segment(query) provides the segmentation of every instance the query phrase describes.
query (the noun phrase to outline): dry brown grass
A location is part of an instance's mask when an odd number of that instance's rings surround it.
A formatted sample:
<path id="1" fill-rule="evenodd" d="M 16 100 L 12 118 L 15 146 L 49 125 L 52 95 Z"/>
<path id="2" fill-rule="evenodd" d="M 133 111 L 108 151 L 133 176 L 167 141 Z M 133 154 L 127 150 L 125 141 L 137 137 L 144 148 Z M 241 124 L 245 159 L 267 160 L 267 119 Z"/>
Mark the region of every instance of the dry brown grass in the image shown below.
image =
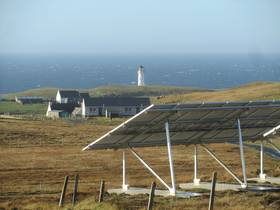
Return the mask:
<path id="1" fill-rule="evenodd" d="M 158 100 L 154 98 L 153 101 L 155 103 L 183 103 L 198 102 L 221 101 L 219 102 L 228 101 L 237 101 L 260 100 L 267 100 L 280 99 L 280 83 L 256 82 L 258 83 L 253 83 L 235 88 L 210 92 L 198 92 L 183 94 L 174 95 L 166 96 Z"/>
<path id="2" fill-rule="evenodd" d="M 0 185 L 0 207 L 10 208 L 15 207 L 23 207 L 29 209 L 37 209 L 41 207 L 45 209 L 56 208 L 64 176 L 69 175 L 72 181 L 75 173 L 79 173 L 80 177 L 79 191 L 80 209 L 85 209 L 86 206 L 95 205 L 93 199 L 97 194 L 100 178 L 106 180 L 106 187 L 121 187 L 121 161 L 122 151 L 107 150 L 81 152 L 81 150 L 85 145 L 109 130 L 118 122 L 106 123 L 110 125 L 99 125 L 94 122 L 76 123 L 64 121 L 44 121 L 10 120 L 0 120 Z M 250 193 L 219 193 L 217 202 L 218 209 L 256 209 L 273 208 L 267 204 L 268 196 L 275 196 L 271 194 L 258 195 Z M 177 183 L 191 181 L 193 177 L 193 146 L 174 146 L 174 160 Z M 137 150 L 152 167 L 161 175 L 163 179 L 170 183 L 166 148 L 160 147 L 158 148 L 145 148 Z M 159 196 L 156 200 L 156 209 L 206 209 L 208 201 L 207 197 L 188 199 L 160 198 Z M 128 155 L 127 171 L 129 184 L 133 186 L 143 186 L 148 187 L 155 178 L 136 160 L 132 156 Z M 213 170 L 218 171 L 218 180 L 233 182 L 232 178 L 203 151 L 199 149 L 200 172 L 200 179 L 209 181 Z M 236 145 L 209 145 L 241 178 L 239 151 Z M 146 207 L 147 196 L 113 196 L 106 197 L 107 203 L 117 205 L 113 208 L 126 209 L 134 209 Z M 259 156 L 255 150 L 246 148 L 246 155 L 248 176 L 253 177 L 257 175 L 259 162 Z M 280 177 L 280 163 L 266 156 L 265 162 L 266 174 Z M 68 190 L 68 204 L 71 196 L 71 190 Z M 73 184 L 71 180 L 69 187 L 72 190 Z M 163 187 L 158 182 L 159 188 Z"/>

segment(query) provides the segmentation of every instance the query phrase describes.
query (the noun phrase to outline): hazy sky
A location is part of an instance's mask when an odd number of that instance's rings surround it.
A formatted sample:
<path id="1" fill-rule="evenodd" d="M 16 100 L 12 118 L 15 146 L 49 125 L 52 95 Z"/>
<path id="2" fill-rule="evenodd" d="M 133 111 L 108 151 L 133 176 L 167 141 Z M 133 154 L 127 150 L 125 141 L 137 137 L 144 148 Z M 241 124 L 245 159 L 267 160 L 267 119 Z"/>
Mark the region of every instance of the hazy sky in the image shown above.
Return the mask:
<path id="1" fill-rule="evenodd" d="M 43 0 L 0 0 L 0 53 L 256 53 L 280 53 L 280 0 L 145 0 Z"/>

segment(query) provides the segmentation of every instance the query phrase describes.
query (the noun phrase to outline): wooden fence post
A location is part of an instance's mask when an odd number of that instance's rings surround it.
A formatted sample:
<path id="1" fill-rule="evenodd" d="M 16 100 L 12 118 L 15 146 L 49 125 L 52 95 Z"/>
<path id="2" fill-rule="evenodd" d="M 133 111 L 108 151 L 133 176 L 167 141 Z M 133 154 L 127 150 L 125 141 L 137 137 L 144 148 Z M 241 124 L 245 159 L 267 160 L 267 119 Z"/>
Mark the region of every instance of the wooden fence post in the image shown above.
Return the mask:
<path id="1" fill-rule="evenodd" d="M 98 201 L 99 203 L 103 201 L 104 195 L 105 181 L 103 180 L 101 180 L 100 186 L 99 197 Z"/>
<path id="2" fill-rule="evenodd" d="M 59 207 L 62 207 L 64 203 L 64 200 L 65 196 L 68 183 L 69 176 L 65 176 L 64 182 L 60 198 L 59 203 Z"/>
<path id="3" fill-rule="evenodd" d="M 77 198 L 77 194 L 78 184 L 79 175 L 78 174 L 75 176 L 74 185 L 73 193 L 72 202 L 72 206 L 74 206 L 76 202 Z"/>
<path id="4" fill-rule="evenodd" d="M 149 197 L 148 205 L 147 210 L 152 210 L 153 207 L 154 197 L 156 187 L 156 183 L 154 180 L 151 185 L 151 189 Z"/>
<path id="5" fill-rule="evenodd" d="M 209 206 L 208 210 L 213 210 L 214 205 L 215 191 L 216 182 L 217 176 L 217 172 L 213 172 L 212 178 L 212 182 L 210 195 L 209 202 Z"/>

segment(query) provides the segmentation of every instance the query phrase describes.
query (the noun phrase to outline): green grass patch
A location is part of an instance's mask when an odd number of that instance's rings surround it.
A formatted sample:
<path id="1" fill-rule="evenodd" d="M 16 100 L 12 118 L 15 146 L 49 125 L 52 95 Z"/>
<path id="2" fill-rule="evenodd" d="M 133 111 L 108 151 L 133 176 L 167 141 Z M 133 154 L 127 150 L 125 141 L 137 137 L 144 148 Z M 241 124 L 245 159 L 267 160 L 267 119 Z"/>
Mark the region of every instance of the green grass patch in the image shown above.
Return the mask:
<path id="1" fill-rule="evenodd" d="M 179 94 L 192 92 L 203 91 L 208 91 L 198 88 L 185 87 L 173 86 L 142 86 L 140 87 L 132 85 L 116 85 L 114 86 L 110 86 L 98 87 L 93 89 L 89 89 L 90 95 L 95 96 L 113 95 L 120 96 L 159 96 L 164 95 Z"/>
<path id="2" fill-rule="evenodd" d="M 0 104 L 0 113 L 18 114 L 35 115 L 44 115 L 46 112 L 47 108 L 47 104 L 28 104 L 24 105 L 13 102 L 5 102 L 1 101 Z"/>
<path id="3" fill-rule="evenodd" d="M 25 91 L 13 93 L 5 94 L 4 93 L 3 98 L 8 99 L 15 99 L 16 95 L 17 97 L 26 96 L 34 96 L 43 97 L 44 99 L 48 99 L 55 98 L 58 88 L 36 88 L 34 89 L 30 89 Z"/>
<path id="4" fill-rule="evenodd" d="M 84 92 L 88 92 L 92 96 L 157 96 L 175 94 L 180 94 L 192 92 L 203 91 L 208 91 L 198 88 L 185 87 L 171 86 L 146 86 L 140 87 L 133 85 L 113 85 L 111 86 L 104 86 L 95 88 L 87 89 L 78 89 L 79 91 Z M 58 88 L 39 88 L 35 89 L 32 89 L 21 92 L 6 94 L 3 97 L 6 99 L 13 99 L 17 96 L 37 96 L 45 98 L 43 99 L 48 99 L 55 98 Z"/>

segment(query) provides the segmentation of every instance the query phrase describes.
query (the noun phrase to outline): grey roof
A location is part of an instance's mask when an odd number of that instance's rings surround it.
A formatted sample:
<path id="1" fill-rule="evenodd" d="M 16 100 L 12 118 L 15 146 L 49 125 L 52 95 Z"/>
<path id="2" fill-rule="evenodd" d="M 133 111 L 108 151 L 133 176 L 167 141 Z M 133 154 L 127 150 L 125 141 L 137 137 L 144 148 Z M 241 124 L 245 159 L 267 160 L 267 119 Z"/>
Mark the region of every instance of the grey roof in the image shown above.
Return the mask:
<path id="1" fill-rule="evenodd" d="M 93 142 L 84 149 L 98 149 L 117 148 L 138 147 L 159 146 L 166 145 L 165 123 L 169 122 L 171 142 L 174 145 L 203 144 L 212 143 L 238 142 L 238 138 L 237 119 L 240 119 L 242 131 L 243 141 L 252 141 L 264 139 L 274 133 L 272 129 L 280 129 L 280 101 L 259 101 L 257 102 L 243 102 L 221 103 L 206 103 L 188 104 L 152 105 Z"/>
<path id="2" fill-rule="evenodd" d="M 85 92 L 84 93 L 80 93 L 81 100 L 83 98 L 87 99 L 91 97 L 90 96 L 89 93 Z"/>
<path id="3" fill-rule="evenodd" d="M 59 90 L 60 94 L 62 98 L 80 98 L 80 93 L 76 90 Z"/>
<path id="4" fill-rule="evenodd" d="M 17 97 L 17 100 L 24 104 L 40 103 L 43 103 L 43 99 L 42 97 L 30 96 L 24 96 L 22 97 Z"/>
<path id="5" fill-rule="evenodd" d="M 21 96 L 17 97 L 18 100 L 25 99 L 32 99 L 30 100 L 37 99 L 44 99 L 42 97 L 34 96 Z"/>
<path id="6" fill-rule="evenodd" d="M 137 97 L 93 97 L 91 98 L 85 99 L 85 102 L 86 106 L 127 106 L 141 106 L 146 107 L 150 105 L 150 100 L 149 98 Z"/>
<path id="7" fill-rule="evenodd" d="M 57 110 L 64 111 L 70 114 L 72 113 L 75 108 L 75 107 L 79 107 L 80 105 L 73 103 L 52 103 L 51 106 L 51 110 Z"/>

